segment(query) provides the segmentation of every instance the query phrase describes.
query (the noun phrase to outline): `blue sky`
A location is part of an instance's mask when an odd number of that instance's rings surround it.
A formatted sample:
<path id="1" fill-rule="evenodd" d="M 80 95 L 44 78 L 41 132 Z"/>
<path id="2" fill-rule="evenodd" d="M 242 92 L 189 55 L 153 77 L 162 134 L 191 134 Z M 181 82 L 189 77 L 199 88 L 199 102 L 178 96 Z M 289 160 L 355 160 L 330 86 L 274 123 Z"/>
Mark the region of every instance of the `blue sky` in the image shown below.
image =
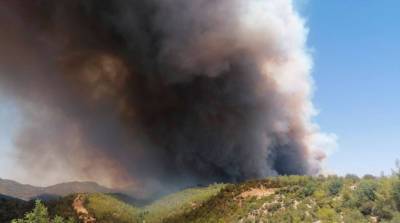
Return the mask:
<path id="1" fill-rule="evenodd" d="M 361 175 L 368 173 L 379 175 L 381 171 L 390 172 L 396 158 L 400 158 L 400 19 L 400 0 L 294 0 L 308 3 L 301 5 L 301 14 L 307 19 L 310 30 L 308 43 L 313 52 L 314 64 L 313 74 L 316 88 L 314 102 L 320 113 L 316 120 L 324 132 L 335 133 L 338 137 L 338 149 L 328 158 L 327 165 L 330 170 L 339 174 L 354 173 Z M 12 152 L 11 137 L 18 123 L 18 113 L 11 101 L 6 101 L 0 96 L 0 178 L 13 178 L 13 172 L 9 157 Z"/>
<path id="2" fill-rule="evenodd" d="M 307 17 L 310 29 L 309 44 L 313 49 L 314 65 L 313 74 L 317 88 L 314 98 L 315 105 L 321 111 L 316 120 L 324 131 L 333 132 L 339 137 L 339 149 L 329 157 L 328 166 L 338 174 L 350 172 L 361 174 L 369 173 L 378 174 L 382 171 L 389 173 L 394 164 L 395 159 L 400 157 L 400 40 L 400 0 L 335 0 L 331 1 L 311 0 L 301 12 Z"/>

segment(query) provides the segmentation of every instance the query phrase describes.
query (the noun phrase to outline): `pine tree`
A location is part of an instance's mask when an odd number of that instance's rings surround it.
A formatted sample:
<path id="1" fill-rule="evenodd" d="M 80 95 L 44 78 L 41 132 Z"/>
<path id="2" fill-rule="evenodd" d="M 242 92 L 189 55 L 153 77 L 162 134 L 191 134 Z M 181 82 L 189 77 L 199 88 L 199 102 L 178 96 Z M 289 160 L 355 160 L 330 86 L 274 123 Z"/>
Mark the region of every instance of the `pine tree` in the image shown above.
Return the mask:
<path id="1" fill-rule="evenodd" d="M 50 217 L 47 209 L 43 203 L 39 200 L 35 200 L 35 207 L 31 212 L 27 213 L 23 219 L 15 219 L 11 222 L 14 223 L 73 223 L 75 222 L 71 219 L 70 219 L 66 221 L 61 217 L 60 216 L 56 216 L 52 221 Z"/>

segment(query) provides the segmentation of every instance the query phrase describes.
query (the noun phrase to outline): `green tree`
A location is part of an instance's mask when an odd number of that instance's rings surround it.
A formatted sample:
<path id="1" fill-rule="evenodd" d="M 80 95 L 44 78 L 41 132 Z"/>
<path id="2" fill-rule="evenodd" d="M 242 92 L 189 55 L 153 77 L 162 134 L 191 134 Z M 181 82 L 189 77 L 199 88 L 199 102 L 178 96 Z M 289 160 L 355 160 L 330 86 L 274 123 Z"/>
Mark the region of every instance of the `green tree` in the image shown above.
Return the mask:
<path id="1" fill-rule="evenodd" d="M 328 185 L 328 192 L 330 196 L 334 196 L 338 195 L 342 188 L 343 184 L 343 182 L 339 179 L 335 179 L 331 181 Z"/>
<path id="2" fill-rule="evenodd" d="M 379 218 L 380 219 L 391 220 L 393 217 L 393 210 L 390 204 L 390 202 L 383 200 L 377 200 L 375 206 L 373 210 L 373 214 Z"/>
<path id="3" fill-rule="evenodd" d="M 396 182 L 394 182 L 392 190 L 392 196 L 394 201 L 396 205 L 396 207 L 400 212 L 400 180 L 396 180 Z"/>
<path id="4" fill-rule="evenodd" d="M 306 184 L 301 192 L 301 195 L 304 197 L 308 197 L 312 195 L 313 195 L 316 190 L 318 185 L 315 183 L 316 182 L 312 180 Z"/>
<path id="5" fill-rule="evenodd" d="M 357 200 L 359 203 L 360 204 L 364 202 L 373 201 L 375 201 L 376 197 L 377 197 L 376 192 L 378 186 L 376 182 L 372 180 L 363 180 L 359 185 L 356 190 L 356 194 Z"/>
<path id="6" fill-rule="evenodd" d="M 366 180 L 373 180 L 377 178 L 373 175 L 371 174 L 367 174 L 363 176 L 363 179 Z"/>
<path id="7" fill-rule="evenodd" d="M 53 221 L 53 223 L 64 223 L 64 219 L 62 217 L 58 216 L 56 216 Z"/>
<path id="8" fill-rule="evenodd" d="M 347 174 L 345 177 L 345 179 L 351 181 L 352 182 L 356 182 L 360 180 L 360 179 L 357 175 L 353 174 Z"/>
<path id="9" fill-rule="evenodd" d="M 12 220 L 12 223 L 72 223 L 75 222 L 71 219 L 70 219 L 66 221 L 61 217 L 57 216 L 53 219 L 50 218 L 49 215 L 48 211 L 44 204 L 39 200 L 35 200 L 35 207 L 31 212 L 27 213 L 23 219 L 16 219 Z"/>
<path id="10" fill-rule="evenodd" d="M 397 159 L 395 165 L 395 170 L 393 170 L 393 175 L 397 177 L 396 178 L 394 181 L 392 189 L 392 197 L 396 206 L 396 207 L 400 212 L 400 160 Z"/>

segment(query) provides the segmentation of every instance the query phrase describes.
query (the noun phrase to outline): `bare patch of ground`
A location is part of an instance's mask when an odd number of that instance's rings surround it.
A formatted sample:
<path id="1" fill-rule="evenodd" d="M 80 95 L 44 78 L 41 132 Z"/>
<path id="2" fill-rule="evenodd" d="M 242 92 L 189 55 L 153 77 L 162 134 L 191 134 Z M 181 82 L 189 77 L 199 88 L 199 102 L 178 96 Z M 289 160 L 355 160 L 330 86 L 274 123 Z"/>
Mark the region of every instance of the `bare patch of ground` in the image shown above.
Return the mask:
<path id="1" fill-rule="evenodd" d="M 80 194 L 78 194 L 74 200 L 72 205 L 79 218 L 81 222 L 86 223 L 95 223 L 96 221 L 96 219 L 92 216 L 90 215 L 88 211 L 85 207 L 84 205 L 85 201 L 85 199 L 84 195 Z"/>
<path id="2" fill-rule="evenodd" d="M 253 188 L 240 194 L 239 197 L 244 198 L 253 197 L 257 197 L 257 199 L 260 199 L 264 197 L 270 196 L 274 194 L 275 194 L 276 189 L 274 188 L 267 188 L 262 187 L 258 188 Z"/>

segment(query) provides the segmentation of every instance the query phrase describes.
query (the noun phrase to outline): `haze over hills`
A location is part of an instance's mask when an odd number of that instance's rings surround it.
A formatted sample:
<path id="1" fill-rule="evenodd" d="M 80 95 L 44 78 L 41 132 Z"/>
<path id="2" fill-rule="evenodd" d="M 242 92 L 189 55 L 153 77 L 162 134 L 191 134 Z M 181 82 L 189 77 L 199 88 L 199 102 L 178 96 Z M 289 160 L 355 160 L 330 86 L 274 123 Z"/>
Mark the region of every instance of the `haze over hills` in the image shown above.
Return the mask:
<path id="1" fill-rule="evenodd" d="M 45 200 L 49 198 L 55 197 L 59 197 L 64 196 L 75 193 L 114 193 L 118 191 L 102 186 L 94 182 L 70 182 L 62 183 L 46 187 L 38 187 L 26 184 L 22 184 L 12 180 L 0 179 L 0 194 L 24 200 L 30 200 L 36 198 L 40 198 Z"/>

